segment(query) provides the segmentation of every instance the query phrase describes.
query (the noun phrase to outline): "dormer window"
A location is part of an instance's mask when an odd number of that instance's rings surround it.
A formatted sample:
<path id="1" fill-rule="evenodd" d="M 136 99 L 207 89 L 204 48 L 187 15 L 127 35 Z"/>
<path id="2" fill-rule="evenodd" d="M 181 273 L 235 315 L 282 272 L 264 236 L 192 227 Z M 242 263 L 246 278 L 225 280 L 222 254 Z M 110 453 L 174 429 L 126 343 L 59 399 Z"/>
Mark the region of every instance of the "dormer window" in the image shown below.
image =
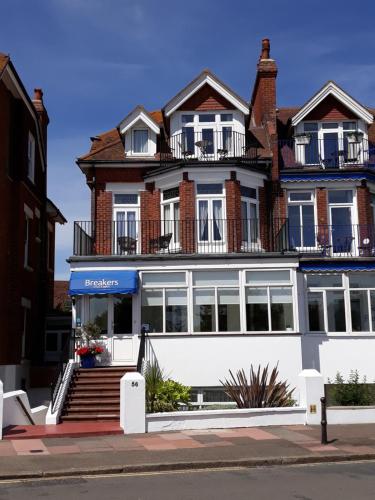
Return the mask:
<path id="1" fill-rule="evenodd" d="M 344 121 L 340 122 L 303 122 L 303 132 L 295 135 L 297 155 L 303 164 L 308 165 L 319 165 L 326 168 L 333 168 L 342 166 L 348 164 L 358 163 L 362 161 L 367 148 L 364 148 L 363 133 L 358 131 L 358 123 L 355 121 Z"/>
<path id="2" fill-rule="evenodd" d="M 148 130 L 146 129 L 136 129 L 134 130 L 133 131 L 133 152 L 136 153 L 148 153 Z"/>

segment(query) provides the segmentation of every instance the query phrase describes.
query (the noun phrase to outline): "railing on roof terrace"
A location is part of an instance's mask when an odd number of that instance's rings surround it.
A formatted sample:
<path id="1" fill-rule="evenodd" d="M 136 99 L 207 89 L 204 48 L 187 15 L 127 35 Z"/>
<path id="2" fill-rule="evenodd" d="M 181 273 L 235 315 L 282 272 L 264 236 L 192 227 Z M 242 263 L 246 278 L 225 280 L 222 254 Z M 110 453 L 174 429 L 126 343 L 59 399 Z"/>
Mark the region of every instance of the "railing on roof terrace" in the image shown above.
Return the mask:
<path id="1" fill-rule="evenodd" d="M 364 139 L 356 136 L 348 138 L 346 135 L 344 138 L 332 137 L 327 137 L 320 139 L 312 135 L 302 135 L 302 136 L 279 141 L 280 167 L 283 168 L 319 167 L 323 169 L 338 168 L 348 168 L 352 166 L 370 166 L 375 167 L 375 145 Z M 324 134 L 327 136 L 336 134 Z"/>
<path id="2" fill-rule="evenodd" d="M 137 255 L 190 254 L 260 253 L 285 250 L 288 246 L 287 237 L 284 226 L 286 220 L 274 220 L 269 230 L 256 219 L 228 219 L 203 217 L 199 219 L 179 220 L 159 220 L 89 221 L 74 222 L 74 237 L 73 254 L 79 256 L 102 255 L 121 255 L 126 256 Z"/>
<path id="3" fill-rule="evenodd" d="M 173 134 L 161 148 L 160 158 L 162 163 L 169 163 L 175 161 L 193 162 L 200 161 L 205 162 L 232 161 L 250 163 L 256 162 L 258 155 L 258 151 L 256 146 L 245 134 L 233 131 L 231 127 L 223 127 L 221 131 L 216 131 L 208 126 L 200 131 L 195 131 L 193 127 L 186 127 L 183 133 Z"/>

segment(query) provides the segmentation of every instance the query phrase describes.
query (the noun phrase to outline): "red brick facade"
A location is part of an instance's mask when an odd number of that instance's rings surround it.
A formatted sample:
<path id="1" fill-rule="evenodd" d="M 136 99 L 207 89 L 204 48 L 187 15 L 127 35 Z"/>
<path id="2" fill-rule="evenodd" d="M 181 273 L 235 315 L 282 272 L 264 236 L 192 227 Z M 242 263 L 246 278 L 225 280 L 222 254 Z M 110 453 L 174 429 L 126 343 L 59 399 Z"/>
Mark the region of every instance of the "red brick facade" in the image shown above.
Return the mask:
<path id="1" fill-rule="evenodd" d="M 329 95 L 308 114 L 305 118 L 305 120 L 330 121 L 357 120 L 357 116 L 333 96 Z"/>
<path id="2" fill-rule="evenodd" d="M 232 180 L 225 180 L 226 204 L 227 232 L 228 252 L 238 252 L 241 250 L 242 236 L 241 211 L 241 197 L 240 182 L 235 179 L 235 175 L 231 174 Z"/>
<path id="3" fill-rule="evenodd" d="M 196 215 L 195 210 L 195 186 L 194 181 L 188 180 L 187 176 L 179 185 L 180 205 L 180 218 L 181 222 L 180 227 L 180 239 L 182 251 L 188 253 L 193 253 L 195 248 L 195 237 L 196 233 L 195 222 Z"/>
<path id="4" fill-rule="evenodd" d="M 161 233 L 161 223 L 160 225 L 161 218 L 160 191 L 156 189 L 154 183 L 146 183 L 146 191 L 141 191 L 140 195 L 141 243 L 142 253 L 152 253 L 157 250 L 157 245 L 151 245 L 150 242 L 160 237 Z"/>

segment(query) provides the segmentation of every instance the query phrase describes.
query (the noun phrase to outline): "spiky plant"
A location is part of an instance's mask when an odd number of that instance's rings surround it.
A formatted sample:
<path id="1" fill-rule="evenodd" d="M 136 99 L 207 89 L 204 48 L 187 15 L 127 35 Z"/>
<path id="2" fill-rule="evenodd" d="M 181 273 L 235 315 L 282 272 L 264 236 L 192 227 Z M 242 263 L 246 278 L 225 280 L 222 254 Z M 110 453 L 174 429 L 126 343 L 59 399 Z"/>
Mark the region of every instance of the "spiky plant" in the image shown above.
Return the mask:
<path id="1" fill-rule="evenodd" d="M 154 363 L 147 362 L 145 367 L 144 374 L 146 390 L 146 401 L 147 411 L 153 413 L 156 399 L 159 392 L 163 384 L 164 379 L 164 375 L 157 362 L 152 362 Z"/>
<path id="2" fill-rule="evenodd" d="M 229 369 L 230 378 L 220 382 L 223 386 L 227 395 L 236 403 L 238 408 L 258 408 L 291 406 L 292 396 L 294 389 L 289 390 L 289 386 L 286 381 L 278 381 L 278 364 L 273 368 L 269 378 L 268 373 L 269 365 L 263 368 L 259 365 L 256 373 L 252 364 L 250 368 L 249 381 L 247 378 L 244 369 L 238 370 L 235 376 Z"/>

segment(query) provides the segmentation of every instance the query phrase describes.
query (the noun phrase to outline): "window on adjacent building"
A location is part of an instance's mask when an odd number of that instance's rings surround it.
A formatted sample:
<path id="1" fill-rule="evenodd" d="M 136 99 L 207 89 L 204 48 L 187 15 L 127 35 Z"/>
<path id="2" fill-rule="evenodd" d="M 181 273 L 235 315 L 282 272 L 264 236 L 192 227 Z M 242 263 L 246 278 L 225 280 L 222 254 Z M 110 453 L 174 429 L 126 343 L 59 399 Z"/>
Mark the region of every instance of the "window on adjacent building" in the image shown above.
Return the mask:
<path id="1" fill-rule="evenodd" d="M 168 273 L 150 273 L 144 272 L 142 275 L 142 296 L 141 319 L 142 324 L 149 324 L 149 331 L 153 333 L 182 333 L 188 331 L 187 307 L 187 293 L 186 276 L 184 272 Z"/>
<path id="2" fill-rule="evenodd" d="M 147 153 L 148 151 L 148 130 L 146 129 L 137 129 L 133 130 L 133 152 L 136 153 Z"/>
<path id="3" fill-rule="evenodd" d="M 239 278 L 238 271 L 197 271 L 193 273 L 193 326 L 194 332 L 233 332 L 240 331 L 240 309 Z"/>
<path id="4" fill-rule="evenodd" d="M 309 247 L 316 247 L 316 242 L 315 217 L 314 212 L 314 197 L 312 192 L 288 192 L 288 219 L 289 243 L 292 248 Z"/>
<path id="5" fill-rule="evenodd" d="M 28 139 L 28 154 L 27 158 L 28 162 L 27 167 L 27 175 L 30 180 L 34 183 L 35 181 L 35 139 L 31 132 L 29 132 Z"/>
<path id="6" fill-rule="evenodd" d="M 294 329 L 292 286 L 290 279 L 290 271 L 248 271 L 246 274 L 246 311 L 247 331 L 290 331 Z"/>

